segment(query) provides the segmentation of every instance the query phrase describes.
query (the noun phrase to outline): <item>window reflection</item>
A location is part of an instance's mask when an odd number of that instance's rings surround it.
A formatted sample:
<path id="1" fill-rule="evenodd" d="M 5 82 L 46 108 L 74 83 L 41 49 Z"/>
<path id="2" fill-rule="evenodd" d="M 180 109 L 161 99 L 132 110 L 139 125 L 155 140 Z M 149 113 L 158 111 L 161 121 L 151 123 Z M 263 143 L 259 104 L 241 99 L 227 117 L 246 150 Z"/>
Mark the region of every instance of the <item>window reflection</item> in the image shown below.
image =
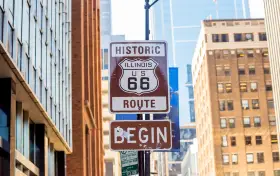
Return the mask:
<path id="1" fill-rule="evenodd" d="M 9 141 L 9 130 L 8 117 L 7 115 L 1 107 L 0 108 L 0 136 L 7 141 Z"/>

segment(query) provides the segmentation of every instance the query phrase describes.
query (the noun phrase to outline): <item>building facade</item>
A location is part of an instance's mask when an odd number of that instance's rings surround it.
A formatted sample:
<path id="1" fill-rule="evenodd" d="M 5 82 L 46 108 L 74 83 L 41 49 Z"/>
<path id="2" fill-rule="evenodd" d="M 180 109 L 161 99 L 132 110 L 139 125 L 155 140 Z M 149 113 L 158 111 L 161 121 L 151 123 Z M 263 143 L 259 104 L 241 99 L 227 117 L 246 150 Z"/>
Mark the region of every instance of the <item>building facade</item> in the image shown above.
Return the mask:
<path id="1" fill-rule="evenodd" d="M 272 85 L 274 93 L 276 116 L 277 127 L 278 135 L 280 131 L 280 105 L 279 98 L 280 100 L 279 93 L 280 89 L 279 74 L 280 61 L 279 60 L 280 52 L 279 50 L 280 42 L 279 40 L 280 36 L 278 32 L 280 27 L 280 23 L 278 19 L 280 15 L 280 10 L 276 10 L 280 8 L 280 2 L 276 0 L 266 0 L 264 1 L 265 9 L 265 22 L 267 34 L 269 50 L 270 60 L 271 71 L 272 81 Z M 278 138 L 279 140 L 279 135 Z"/>
<path id="2" fill-rule="evenodd" d="M 73 121 L 72 125 L 73 135 L 73 153 L 67 156 L 67 174 L 72 176 L 104 176 L 104 161 L 103 132 L 102 114 L 101 89 L 101 76 L 100 29 L 100 15 L 99 1 L 95 1 L 87 0 L 83 1 L 77 0 L 72 0 L 72 63 L 72 93 L 72 109 Z"/>
<path id="3" fill-rule="evenodd" d="M 114 114 L 109 113 L 108 104 L 109 99 L 108 94 L 108 87 L 109 89 L 108 83 L 108 79 L 103 79 L 102 82 L 102 107 L 103 117 L 102 115 L 103 123 L 103 132 L 104 144 L 105 154 L 104 158 L 105 164 L 105 176 L 120 176 L 121 174 L 121 169 L 120 154 L 119 152 L 111 151 L 109 147 L 110 138 L 109 137 L 109 129 L 110 123 L 111 121 L 116 119 Z M 102 70 L 102 77 L 104 78 L 108 78 L 108 69 L 106 70 Z"/>
<path id="4" fill-rule="evenodd" d="M 102 114 L 103 124 L 103 133 L 105 154 L 104 158 L 105 162 L 105 175 L 108 176 L 121 176 L 121 172 L 120 153 L 118 152 L 111 151 L 109 148 L 109 129 L 110 121 L 115 120 L 116 120 L 116 116 L 115 115 L 110 113 L 108 107 L 108 99 L 109 101 L 108 92 L 109 84 L 108 80 L 109 76 L 108 67 L 108 63 L 110 58 L 109 55 L 109 50 L 110 42 L 113 41 L 125 41 L 125 36 L 123 35 L 111 35 L 111 36 L 103 38 L 103 41 L 101 50 L 102 72 L 102 108 L 103 116 Z M 101 36 L 101 38 L 103 37 L 105 36 Z"/>
<path id="5" fill-rule="evenodd" d="M 204 20 L 194 56 L 192 65 L 194 88 L 196 121 L 197 125 L 198 155 L 198 161 L 199 175 L 204 176 L 227 176 L 248 175 L 248 176 L 259 175 L 280 176 L 280 169 L 277 134 L 275 123 L 275 114 L 268 53 L 264 21 L 263 19 L 243 19 L 238 20 Z"/>
<path id="6" fill-rule="evenodd" d="M 168 166 L 169 176 L 179 176 L 181 173 L 182 175 L 182 163 L 185 156 L 190 147 L 193 143 L 193 139 L 196 138 L 196 130 L 195 123 L 189 123 L 180 127 L 180 148 L 178 152 L 167 152 L 168 156 Z"/>
<path id="7" fill-rule="evenodd" d="M 55 1 L 48 1 L 10 0 L 6 1 L 0 0 L 0 48 L 1 52 L 0 57 L 0 120 L 0 176 L 22 175 L 43 176 L 51 175 L 56 176 L 65 175 L 65 161 L 66 155 L 72 152 L 72 113 L 71 94 L 72 96 L 71 70 L 71 1 L 67 1 L 59 3 Z"/>
<path id="8" fill-rule="evenodd" d="M 158 2 L 152 7 L 151 20 L 151 38 L 155 40 L 166 40 L 168 44 L 168 58 L 170 66 L 178 66 L 180 78 L 179 82 L 180 102 L 180 123 L 183 124 L 195 121 L 193 92 L 191 80 L 189 78 L 191 74 L 190 70 L 192 61 L 192 57 L 195 49 L 197 39 L 199 35 L 201 21 L 207 18 L 215 19 L 250 18 L 249 5 L 248 0 L 217 0 L 217 5 L 211 0 L 180 1 L 178 0 L 163 0 Z"/>
<path id="9" fill-rule="evenodd" d="M 197 158 L 198 148 L 197 142 L 196 138 L 194 139 L 193 140 L 193 144 L 191 145 L 190 146 L 183 160 L 181 165 L 182 171 L 182 176 L 198 176 Z"/>

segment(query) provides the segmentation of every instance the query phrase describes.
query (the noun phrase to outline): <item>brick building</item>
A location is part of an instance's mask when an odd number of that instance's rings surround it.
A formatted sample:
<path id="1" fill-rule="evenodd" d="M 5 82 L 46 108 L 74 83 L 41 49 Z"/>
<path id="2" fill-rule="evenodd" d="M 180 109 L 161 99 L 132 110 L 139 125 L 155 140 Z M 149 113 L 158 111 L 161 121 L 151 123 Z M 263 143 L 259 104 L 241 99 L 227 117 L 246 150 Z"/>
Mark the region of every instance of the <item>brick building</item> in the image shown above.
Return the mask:
<path id="1" fill-rule="evenodd" d="M 280 169 L 277 134 L 275 116 L 268 52 L 264 22 L 263 19 L 239 19 L 234 20 L 206 20 L 202 22 L 202 29 L 193 59 L 193 63 L 192 67 L 194 87 L 196 123 L 198 146 L 198 161 L 199 175 L 206 176 L 280 176 Z"/>
<path id="2" fill-rule="evenodd" d="M 104 176 L 104 156 L 102 120 L 101 86 L 101 70 L 100 47 L 100 28 L 99 5 L 99 1 L 85 0 L 72 0 L 72 74 L 73 72 L 72 81 L 72 103 L 73 107 L 72 111 L 73 119 L 73 153 L 67 156 L 67 174 L 70 176 Z"/>

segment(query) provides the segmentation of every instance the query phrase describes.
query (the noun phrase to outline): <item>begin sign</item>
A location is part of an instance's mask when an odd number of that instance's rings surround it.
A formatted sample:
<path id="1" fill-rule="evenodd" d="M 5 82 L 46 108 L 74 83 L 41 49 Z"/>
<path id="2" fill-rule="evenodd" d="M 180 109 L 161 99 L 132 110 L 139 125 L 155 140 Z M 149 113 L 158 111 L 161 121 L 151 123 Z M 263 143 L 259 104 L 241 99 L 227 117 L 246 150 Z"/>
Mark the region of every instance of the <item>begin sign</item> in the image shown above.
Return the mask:
<path id="1" fill-rule="evenodd" d="M 136 121 L 112 121 L 110 124 L 110 148 L 117 151 L 122 150 L 167 150 L 172 147 L 171 124 L 170 120 L 154 121 L 147 121 Z"/>
<path id="2" fill-rule="evenodd" d="M 115 113 L 165 113 L 169 112 L 170 107 L 168 79 L 168 68 L 167 59 L 166 42 L 160 41 L 139 41 L 135 42 L 112 42 L 110 45 L 110 86 L 109 90 L 110 96 L 110 112 Z"/>

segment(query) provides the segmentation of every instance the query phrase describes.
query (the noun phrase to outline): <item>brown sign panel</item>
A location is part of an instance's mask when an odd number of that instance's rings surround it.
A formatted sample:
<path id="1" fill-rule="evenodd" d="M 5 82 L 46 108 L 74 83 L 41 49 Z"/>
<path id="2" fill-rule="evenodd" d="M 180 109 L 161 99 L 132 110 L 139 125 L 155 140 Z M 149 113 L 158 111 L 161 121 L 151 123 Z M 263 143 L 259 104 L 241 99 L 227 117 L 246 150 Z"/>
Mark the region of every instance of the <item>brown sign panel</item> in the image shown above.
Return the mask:
<path id="1" fill-rule="evenodd" d="M 167 52 L 167 46 L 165 41 L 133 41 L 131 42 L 112 42 L 110 45 L 110 61 L 109 72 L 110 76 L 109 99 L 110 112 L 115 113 L 168 113 L 170 108 L 169 105 L 169 96 Z"/>
<path id="2" fill-rule="evenodd" d="M 110 146 L 111 150 L 121 151 L 124 150 L 167 150 L 171 149 L 172 145 L 172 135 L 171 122 L 168 120 L 146 121 L 142 120 L 126 121 L 122 121 L 116 120 L 118 121 L 111 121 L 110 126 Z"/>

